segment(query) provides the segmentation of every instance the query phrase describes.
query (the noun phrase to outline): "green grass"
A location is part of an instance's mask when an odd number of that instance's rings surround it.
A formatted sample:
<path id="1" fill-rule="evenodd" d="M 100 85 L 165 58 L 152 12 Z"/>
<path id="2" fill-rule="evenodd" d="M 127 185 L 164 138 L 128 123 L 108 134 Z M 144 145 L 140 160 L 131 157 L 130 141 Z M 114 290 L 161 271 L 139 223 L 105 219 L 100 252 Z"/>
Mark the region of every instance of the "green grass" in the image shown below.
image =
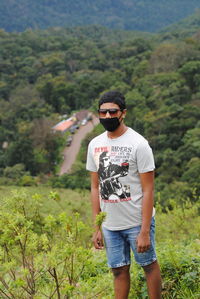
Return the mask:
<path id="1" fill-rule="evenodd" d="M 41 206 L 41 213 L 45 215 L 51 214 L 56 215 L 60 213 L 65 211 L 66 213 L 70 215 L 74 212 L 78 212 L 80 215 L 83 221 L 91 222 L 91 210 L 90 206 L 89 191 L 85 190 L 57 189 L 53 189 L 50 187 L 44 186 L 32 187 L 4 186 L 0 186 L 0 205 L 7 197 L 12 197 L 12 193 L 16 191 L 20 191 L 26 193 L 32 204 L 34 199 L 31 197 L 35 194 L 40 194 L 42 203 Z M 55 192 L 58 196 L 59 200 L 54 200 L 50 194 L 51 192 Z"/>

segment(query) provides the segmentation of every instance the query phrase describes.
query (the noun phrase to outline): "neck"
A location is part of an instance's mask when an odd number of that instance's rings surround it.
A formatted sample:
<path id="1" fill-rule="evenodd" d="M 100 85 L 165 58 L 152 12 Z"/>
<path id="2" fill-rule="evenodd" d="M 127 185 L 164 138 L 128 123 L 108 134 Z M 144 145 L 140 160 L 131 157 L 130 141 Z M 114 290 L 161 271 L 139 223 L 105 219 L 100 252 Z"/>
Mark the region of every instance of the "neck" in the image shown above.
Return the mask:
<path id="1" fill-rule="evenodd" d="M 125 133 L 128 128 L 123 122 L 122 122 L 118 128 L 114 131 L 112 132 L 108 131 L 107 134 L 109 138 L 113 139 L 119 137 Z"/>

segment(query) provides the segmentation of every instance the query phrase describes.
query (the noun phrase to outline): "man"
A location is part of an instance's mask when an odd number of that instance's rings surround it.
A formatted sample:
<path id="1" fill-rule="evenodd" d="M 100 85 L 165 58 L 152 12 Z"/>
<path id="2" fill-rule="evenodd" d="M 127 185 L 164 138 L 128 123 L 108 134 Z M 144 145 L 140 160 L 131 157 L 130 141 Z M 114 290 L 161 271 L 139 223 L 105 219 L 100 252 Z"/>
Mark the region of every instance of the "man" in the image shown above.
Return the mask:
<path id="1" fill-rule="evenodd" d="M 96 249 L 102 249 L 104 239 L 108 261 L 108 265 L 112 270 L 114 277 L 114 290 L 116 299 L 124 299 L 128 298 L 130 286 L 130 276 L 129 272 L 130 264 L 130 249 L 132 249 L 136 262 L 143 267 L 146 276 L 149 298 L 152 299 L 161 299 L 161 278 L 160 271 L 155 252 L 154 231 L 155 226 L 154 219 L 155 212 L 153 206 L 154 176 L 154 161 L 152 151 L 146 139 L 123 123 L 126 115 L 126 107 L 124 95 L 116 91 L 111 91 L 104 94 L 99 101 L 99 118 L 106 131 L 102 134 L 94 138 L 90 143 L 88 149 L 87 164 L 86 168 L 91 172 L 91 195 L 93 215 L 94 219 L 101 211 L 106 212 L 106 218 L 102 226 L 102 232 L 100 227 L 95 227 L 95 232 L 93 236 L 94 245 Z M 111 171 L 107 168 L 113 166 L 113 171 Z M 108 159 L 106 164 L 104 158 Z"/>

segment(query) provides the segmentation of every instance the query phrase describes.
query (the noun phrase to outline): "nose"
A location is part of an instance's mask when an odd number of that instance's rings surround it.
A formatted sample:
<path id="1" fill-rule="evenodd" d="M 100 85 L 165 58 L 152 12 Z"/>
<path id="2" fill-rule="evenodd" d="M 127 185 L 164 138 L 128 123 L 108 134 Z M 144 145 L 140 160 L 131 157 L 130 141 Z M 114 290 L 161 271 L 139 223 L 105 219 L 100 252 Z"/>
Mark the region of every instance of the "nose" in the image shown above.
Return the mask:
<path id="1" fill-rule="evenodd" d="M 106 117 L 107 118 L 111 118 L 111 116 L 109 112 L 107 110 Z"/>

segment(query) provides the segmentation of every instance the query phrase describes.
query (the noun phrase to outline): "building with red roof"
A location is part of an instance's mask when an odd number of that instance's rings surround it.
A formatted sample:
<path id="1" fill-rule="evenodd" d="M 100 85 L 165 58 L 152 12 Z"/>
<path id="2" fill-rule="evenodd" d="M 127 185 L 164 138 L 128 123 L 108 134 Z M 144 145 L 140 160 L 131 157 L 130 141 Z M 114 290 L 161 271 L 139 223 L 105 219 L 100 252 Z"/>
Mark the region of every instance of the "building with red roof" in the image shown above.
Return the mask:
<path id="1" fill-rule="evenodd" d="M 74 117 L 72 117 L 66 120 L 63 120 L 54 126 L 53 129 L 55 131 L 63 132 L 63 133 L 65 132 L 72 126 L 76 123 L 76 118 Z"/>

